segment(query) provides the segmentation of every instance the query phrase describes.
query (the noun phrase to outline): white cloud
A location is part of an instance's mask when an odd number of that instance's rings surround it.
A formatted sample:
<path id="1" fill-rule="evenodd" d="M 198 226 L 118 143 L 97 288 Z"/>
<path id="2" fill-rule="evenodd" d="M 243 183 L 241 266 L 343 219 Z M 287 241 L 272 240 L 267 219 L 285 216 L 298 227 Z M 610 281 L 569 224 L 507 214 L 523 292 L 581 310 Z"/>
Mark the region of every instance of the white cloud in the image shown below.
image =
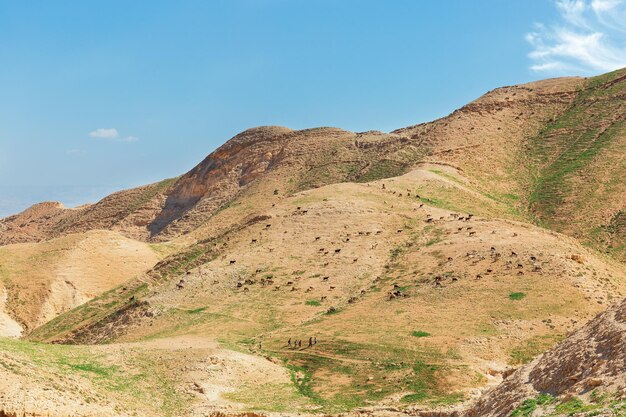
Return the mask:
<path id="1" fill-rule="evenodd" d="M 116 128 L 99 128 L 94 131 L 90 132 L 89 135 L 90 137 L 95 138 L 114 139 L 119 137 L 119 134 Z"/>
<path id="2" fill-rule="evenodd" d="M 134 142 L 139 141 L 139 138 L 135 136 L 129 136 L 121 137 L 117 129 L 115 128 L 99 128 L 89 133 L 89 136 L 93 138 L 97 138 L 113 140 L 119 142 Z"/>
<path id="3" fill-rule="evenodd" d="M 533 63 L 530 68 L 534 71 L 556 73 L 593 73 L 604 72 L 626 67 L 626 24 L 626 0 L 557 0 L 555 4 L 558 10 L 562 21 L 552 25 L 537 24 L 533 32 L 526 34 L 526 39 L 534 49 L 528 54 Z"/>

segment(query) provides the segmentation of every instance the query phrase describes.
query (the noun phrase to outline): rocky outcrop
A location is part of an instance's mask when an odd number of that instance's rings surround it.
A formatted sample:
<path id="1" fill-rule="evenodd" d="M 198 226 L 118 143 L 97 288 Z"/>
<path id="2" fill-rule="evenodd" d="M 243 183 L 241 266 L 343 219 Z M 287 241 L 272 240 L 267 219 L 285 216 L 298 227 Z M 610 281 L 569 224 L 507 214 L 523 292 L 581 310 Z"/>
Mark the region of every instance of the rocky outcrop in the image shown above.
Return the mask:
<path id="1" fill-rule="evenodd" d="M 588 395 L 593 390 L 599 388 L 626 398 L 626 321 L 626 298 L 599 315 L 586 325 L 552 349 L 530 363 L 517 370 L 503 381 L 500 385 L 489 391 L 471 408 L 467 412 L 463 413 L 463 417 L 500 417 L 507 416 L 526 399 L 533 398 L 540 394 L 549 394 L 553 396 L 566 398 Z"/>

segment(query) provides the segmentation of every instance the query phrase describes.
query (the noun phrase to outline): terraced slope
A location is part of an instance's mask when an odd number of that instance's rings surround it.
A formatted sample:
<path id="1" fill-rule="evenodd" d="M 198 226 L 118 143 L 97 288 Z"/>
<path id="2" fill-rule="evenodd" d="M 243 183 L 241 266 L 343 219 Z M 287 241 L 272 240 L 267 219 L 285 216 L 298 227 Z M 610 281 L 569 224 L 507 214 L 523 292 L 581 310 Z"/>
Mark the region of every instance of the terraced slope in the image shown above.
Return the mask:
<path id="1" fill-rule="evenodd" d="M 567 110 L 544 127 L 539 134 L 531 139 L 528 153 L 533 164 L 531 193 L 529 203 L 532 214 L 545 226 L 567 233 L 599 246 L 622 259 L 626 259 L 626 151 L 626 71 L 618 71 L 587 80 L 575 100 Z"/>

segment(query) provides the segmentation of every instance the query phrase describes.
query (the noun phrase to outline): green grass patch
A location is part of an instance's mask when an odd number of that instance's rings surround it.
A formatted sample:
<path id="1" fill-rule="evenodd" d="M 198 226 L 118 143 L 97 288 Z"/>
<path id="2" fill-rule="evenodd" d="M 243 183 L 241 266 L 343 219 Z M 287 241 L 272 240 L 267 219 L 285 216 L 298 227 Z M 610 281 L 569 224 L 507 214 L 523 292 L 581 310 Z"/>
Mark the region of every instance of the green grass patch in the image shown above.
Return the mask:
<path id="1" fill-rule="evenodd" d="M 306 305 L 311 306 L 321 306 L 321 302 L 317 300 L 307 300 L 305 303 Z"/>
<path id="2" fill-rule="evenodd" d="M 509 294 L 509 299 L 512 300 L 517 301 L 521 300 L 526 297 L 526 294 L 522 292 L 513 292 Z"/>
<path id="3" fill-rule="evenodd" d="M 580 398 L 573 398 L 568 401 L 557 405 L 555 408 L 555 412 L 559 414 L 563 414 L 569 416 L 579 413 L 593 410 L 598 407 L 595 405 L 585 405 Z"/>
<path id="4" fill-rule="evenodd" d="M 425 337 L 427 337 L 431 335 L 430 333 L 423 331 L 413 331 L 411 334 L 412 336 L 420 338 Z"/>

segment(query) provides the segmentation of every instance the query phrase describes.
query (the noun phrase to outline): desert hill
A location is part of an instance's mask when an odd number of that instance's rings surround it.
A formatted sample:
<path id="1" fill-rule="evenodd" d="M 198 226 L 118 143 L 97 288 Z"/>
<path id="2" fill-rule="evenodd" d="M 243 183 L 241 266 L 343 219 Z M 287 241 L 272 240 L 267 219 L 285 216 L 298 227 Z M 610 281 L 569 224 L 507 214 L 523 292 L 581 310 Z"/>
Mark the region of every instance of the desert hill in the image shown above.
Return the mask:
<path id="1" fill-rule="evenodd" d="M 6 317 L 5 326 L 0 326 L 0 336 L 19 335 L 23 331 L 28 332 L 61 314 L 146 271 L 158 262 L 160 255 L 144 243 L 125 238 L 114 232 L 106 231 L 92 231 L 87 233 L 69 235 L 37 244 L 27 243 L 0 246 L 0 291 L 2 291 L 2 305 L 0 305 L 0 314 Z"/>
<path id="2" fill-rule="evenodd" d="M 556 390 L 550 375 L 572 371 L 556 369 L 561 357 L 578 366 L 573 344 L 594 350 L 599 329 L 612 328 L 607 346 L 621 342 L 618 308 L 592 319 L 626 296 L 624 207 L 625 145 L 623 95 L 626 79 L 624 70 L 598 77 L 556 79 L 496 89 L 440 120 L 387 132 L 354 133 L 335 128 L 296 130 L 280 127 L 256 127 L 233 137 L 184 176 L 116 193 L 92 205 L 71 209 L 45 202 L 0 222 L 0 273 L 5 301 L 0 320 L 6 335 L 22 335 L 22 340 L 1 339 L 0 371 L 6 383 L 0 391 L 0 412 L 66 415 L 205 415 L 222 412 L 329 413 L 345 412 L 453 415 L 470 403 L 473 415 L 507 415 L 538 395 L 550 393 L 549 413 L 573 397 L 591 401 L 577 384 Z M 619 395 L 619 380 L 603 371 L 621 367 L 625 356 L 618 350 L 585 378 L 612 399 Z M 502 390 L 512 390 L 507 402 L 500 401 Z M 505 381 L 480 399 L 483 390 Z"/>

